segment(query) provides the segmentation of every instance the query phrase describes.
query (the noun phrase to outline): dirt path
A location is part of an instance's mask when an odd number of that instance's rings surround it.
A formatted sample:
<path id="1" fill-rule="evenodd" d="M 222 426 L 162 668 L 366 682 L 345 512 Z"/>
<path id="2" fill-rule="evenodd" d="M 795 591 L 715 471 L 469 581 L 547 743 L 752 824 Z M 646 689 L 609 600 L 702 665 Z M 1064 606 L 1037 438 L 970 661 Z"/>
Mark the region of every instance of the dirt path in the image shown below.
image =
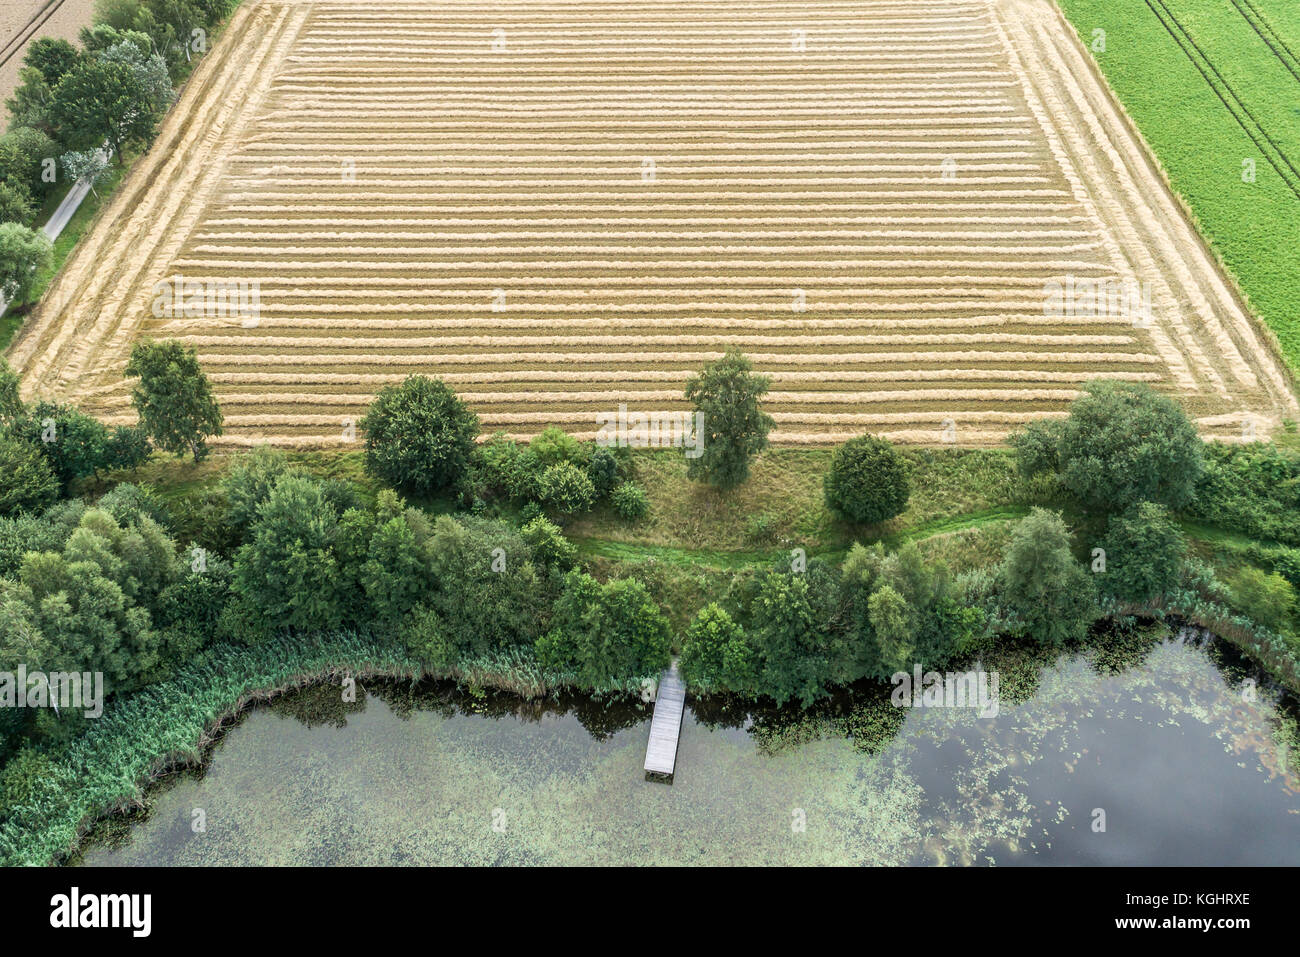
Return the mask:
<path id="1" fill-rule="evenodd" d="M 440 376 L 462 393 L 491 429 L 527 436 L 552 423 L 589 436 L 600 411 L 678 409 L 686 376 L 729 346 L 741 346 L 773 381 L 774 441 L 823 444 L 871 430 L 908 442 L 986 445 L 1032 418 L 1062 415 L 1084 380 L 1101 376 L 1148 382 L 1180 399 L 1207 434 L 1231 440 L 1263 436 L 1298 408 L 1280 363 L 1205 249 L 1055 7 L 1046 0 L 661 0 L 635 5 L 611 2 L 295 3 L 247 2 L 187 88 L 150 154 L 134 172 L 10 349 L 26 393 L 68 396 L 113 422 L 131 419 L 125 358 L 138 336 L 175 337 L 197 349 L 225 409 L 229 444 L 337 445 L 378 388 L 415 371 Z M 259 292 L 257 317 L 153 309 L 160 281 L 252 286 Z M 1146 289 L 1150 319 L 1081 304 L 1065 315 L 1048 308 L 1048 289 L 1093 283 Z"/>

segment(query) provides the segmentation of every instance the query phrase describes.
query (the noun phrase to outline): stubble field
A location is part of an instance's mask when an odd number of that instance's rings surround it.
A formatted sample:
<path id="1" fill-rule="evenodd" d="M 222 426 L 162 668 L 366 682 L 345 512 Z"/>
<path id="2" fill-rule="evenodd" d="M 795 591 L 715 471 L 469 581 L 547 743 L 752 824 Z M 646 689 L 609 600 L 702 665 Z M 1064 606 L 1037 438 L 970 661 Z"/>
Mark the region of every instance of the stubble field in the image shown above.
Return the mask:
<path id="1" fill-rule="evenodd" d="M 443 377 L 478 411 L 486 428 L 528 437 L 551 423 L 589 437 L 599 411 L 680 409 L 686 377 L 728 347 L 741 347 L 770 378 L 776 443 L 822 445 L 870 430 L 906 442 L 989 445 L 1032 418 L 1060 414 L 1090 377 L 1145 381 L 1181 400 L 1208 436 L 1262 438 L 1298 407 L 1270 340 L 1246 313 L 1101 84 L 1074 33 L 1047 0 L 806 0 L 599 2 L 303 3 L 246 1 L 141 162 L 10 349 L 26 393 L 69 399 L 112 422 L 133 420 L 123 369 L 132 343 L 143 336 L 176 338 L 196 348 L 226 413 L 227 443 L 341 444 L 377 389 L 415 372 Z M 155 316 L 156 284 L 177 279 L 257 284 L 257 317 Z M 1095 279 L 1146 289 L 1152 314 L 1046 314 L 1046 287 Z"/>

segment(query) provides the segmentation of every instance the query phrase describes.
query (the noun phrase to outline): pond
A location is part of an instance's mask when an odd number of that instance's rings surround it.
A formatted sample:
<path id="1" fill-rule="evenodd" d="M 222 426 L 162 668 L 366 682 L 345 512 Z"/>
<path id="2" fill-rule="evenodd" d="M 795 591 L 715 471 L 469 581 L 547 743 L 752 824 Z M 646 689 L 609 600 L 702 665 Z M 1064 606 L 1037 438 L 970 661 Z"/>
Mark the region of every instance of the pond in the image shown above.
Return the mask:
<path id="1" fill-rule="evenodd" d="M 317 687 L 252 711 L 214 746 L 206 770 L 178 773 L 154 791 L 150 811 L 107 823 L 84 853 L 84 863 L 99 865 L 546 864 L 829 864 L 1168 865 L 1300 864 L 1300 785 L 1296 702 L 1254 682 L 1231 651 L 1207 636 L 1183 632 L 1046 657 L 1010 656 L 982 663 L 1001 674 L 1002 701 L 996 718 L 963 708 L 893 709 L 882 686 L 855 690 L 807 715 L 708 702 L 688 706 L 673 784 L 646 781 L 641 770 L 651 712 L 643 705 L 578 699 L 541 704 L 436 685 L 370 684 L 352 705 L 341 703 L 338 687 Z"/>

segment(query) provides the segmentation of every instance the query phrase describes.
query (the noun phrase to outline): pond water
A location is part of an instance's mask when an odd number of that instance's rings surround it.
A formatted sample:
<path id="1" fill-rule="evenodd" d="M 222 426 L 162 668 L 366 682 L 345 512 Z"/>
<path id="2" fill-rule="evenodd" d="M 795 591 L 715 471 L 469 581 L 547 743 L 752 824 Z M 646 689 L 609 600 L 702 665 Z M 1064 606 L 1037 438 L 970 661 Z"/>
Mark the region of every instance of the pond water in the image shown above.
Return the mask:
<path id="1" fill-rule="evenodd" d="M 1300 864 L 1300 785 L 1295 702 L 1265 688 L 1249 694 L 1239 662 L 1212 640 L 1181 635 L 1026 662 L 1023 658 L 983 662 L 1002 676 L 1000 714 L 988 719 L 969 709 L 894 709 L 879 687 L 848 694 L 808 715 L 742 710 L 712 702 L 687 707 L 673 784 L 645 781 L 642 769 L 650 711 L 639 704 L 575 701 L 539 704 L 434 685 L 370 685 L 355 704 L 342 705 L 337 687 L 318 687 L 252 711 L 214 747 L 207 770 L 178 774 L 155 791 L 149 812 L 105 825 L 84 854 L 84 863 L 99 865 L 538 864 L 1174 864 Z"/>

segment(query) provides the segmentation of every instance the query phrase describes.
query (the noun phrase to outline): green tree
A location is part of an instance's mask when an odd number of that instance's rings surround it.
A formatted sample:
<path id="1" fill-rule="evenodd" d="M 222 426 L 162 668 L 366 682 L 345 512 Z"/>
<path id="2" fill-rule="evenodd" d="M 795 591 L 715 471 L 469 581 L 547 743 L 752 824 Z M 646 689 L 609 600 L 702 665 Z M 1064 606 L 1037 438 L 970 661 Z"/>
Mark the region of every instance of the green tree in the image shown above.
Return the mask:
<path id="1" fill-rule="evenodd" d="M 111 174 L 110 162 L 101 148 L 79 151 L 68 151 L 61 156 L 59 161 L 68 180 L 74 183 L 85 180 L 92 193 L 98 198 L 97 187 L 107 180 Z"/>
<path id="2" fill-rule="evenodd" d="M 1015 528 L 998 571 L 999 597 L 1023 625 L 1025 632 L 1041 644 L 1058 645 L 1084 636 L 1096 613 L 1096 590 L 1090 575 L 1071 555 L 1069 533 L 1059 514 L 1035 507 Z"/>
<path id="3" fill-rule="evenodd" d="M 19 78 L 13 94 L 6 102 L 13 127 L 39 132 L 52 140 L 55 130 L 52 117 L 53 99 L 52 86 L 38 68 L 24 66 L 19 71 Z M 5 152 L 0 142 L 0 179 L 12 178 L 21 182 L 26 182 L 25 178 L 15 176 L 11 158 L 5 156 Z M 47 155 L 54 155 L 54 146 Z"/>
<path id="4" fill-rule="evenodd" d="M 135 344 L 125 371 L 127 376 L 138 376 L 140 380 L 132 392 L 132 400 L 144 429 L 159 448 L 177 454 L 191 454 L 196 464 L 209 452 L 205 438 L 222 434 L 222 415 L 193 349 L 187 349 L 175 340 L 157 342 L 146 340 Z"/>
<path id="5" fill-rule="evenodd" d="M 368 471 L 390 485 L 416 495 L 427 496 L 454 486 L 468 470 L 479 429 L 478 417 L 441 381 L 413 374 L 399 386 L 387 386 L 377 395 L 360 424 L 366 435 L 366 462 Z"/>
<path id="6" fill-rule="evenodd" d="M 835 449 L 830 470 L 824 480 L 824 493 L 827 506 L 851 521 L 869 524 L 882 522 L 901 513 L 906 506 L 910 493 L 910 485 L 906 463 L 888 441 L 871 435 L 865 435 L 847 442 Z"/>
<path id="7" fill-rule="evenodd" d="M 50 242 L 42 233 L 28 228 L 16 222 L 2 222 L 0 226 L 0 297 L 13 304 L 24 304 L 32 294 L 39 275 L 43 270 L 48 269 L 52 261 L 52 248 Z"/>
<path id="8" fill-rule="evenodd" d="M 42 400 L 27 409 L 24 415 L 11 421 L 6 427 L 9 433 L 43 452 L 56 476 L 66 491 L 73 481 L 95 474 L 108 464 L 109 432 L 103 424 L 72 406 Z"/>
<path id="9" fill-rule="evenodd" d="M 226 518 L 229 523 L 240 528 L 247 528 L 256 518 L 258 509 L 269 497 L 276 483 L 287 474 L 300 474 L 291 465 L 283 452 L 268 445 L 258 445 L 246 454 L 238 457 L 223 476 L 220 485 L 227 502 Z"/>
<path id="10" fill-rule="evenodd" d="M 1022 471 L 1046 467 L 1051 463 L 1050 436 L 1057 435 L 1056 458 L 1061 484 L 1086 507 L 1107 514 L 1124 511 L 1141 501 L 1152 501 L 1177 510 L 1189 503 L 1203 468 L 1203 443 L 1182 409 L 1172 400 L 1156 393 L 1144 384 L 1097 380 L 1086 384 L 1084 394 L 1072 403 L 1069 417 L 1057 428 L 1039 427 L 1016 441 Z"/>
<path id="11" fill-rule="evenodd" d="M 46 458 L 39 450 L 28 443 L 0 433 L 0 474 L 5 477 L 0 486 L 0 515 L 9 515 L 19 511 L 38 513 L 58 499 L 61 486 Z"/>
<path id="12" fill-rule="evenodd" d="M 52 139 L 39 129 L 19 126 L 10 128 L 0 139 L 0 180 L 6 181 L 23 186 L 34 195 L 40 195 L 48 191 L 53 185 L 52 179 L 45 175 L 58 153 L 58 148 Z"/>
<path id="13" fill-rule="evenodd" d="M 703 415 L 703 426 L 696 438 L 702 447 L 698 456 L 687 458 L 687 473 L 689 478 L 726 490 L 740 485 L 748 478 L 751 458 L 767 447 L 769 433 L 774 425 L 773 419 L 760 409 L 760 399 L 768 390 L 770 381 L 767 377 L 755 374 L 751 361 L 738 351 L 730 351 L 687 381 L 685 396 L 698 415 Z"/>
<path id="14" fill-rule="evenodd" d="M 252 604 L 269 631 L 283 626 L 310 632 L 337 627 L 344 616 L 338 602 L 339 571 L 333 548 L 339 518 L 320 484 L 305 476 L 290 475 L 279 480 L 260 509 L 248 542 L 240 548 L 235 559 L 234 572 L 237 592 Z"/>
<path id="15" fill-rule="evenodd" d="M 152 450 L 147 432 L 139 426 L 117 426 L 108 436 L 105 447 L 104 467 L 108 469 L 123 470 L 132 470 L 147 462 Z"/>
<path id="16" fill-rule="evenodd" d="M 579 463 L 582 458 L 582 446 L 578 440 L 558 427 L 551 426 L 544 429 L 530 441 L 528 446 L 536 457 L 538 465 L 543 469 L 561 463 Z"/>
<path id="17" fill-rule="evenodd" d="M 388 501 L 380 504 L 381 513 L 389 515 L 375 529 L 370 539 L 367 558 L 361 569 L 361 579 L 369 605 L 379 622 L 393 628 L 414 609 L 428 593 L 430 582 L 429 572 L 412 528 L 405 517 L 405 507 L 390 490 L 385 490 Z"/>
<path id="18" fill-rule="evenodd" d="M 1143 502 L 1125 513 L 1111 518 L 1102 545 L 1105 556 L 1105 571 L 1099 577 L 1102 591 L 1123 602 L 1143 604 L 1170 592 L 1178 586 L 1186 553 L 1186 542 L 1179 528 L 1164 507 L 1153 503 Z"/>
<path id="19" fill-rule="evenodd" d="M 59 79 L 76 65 L 80 58 L 80 54 L 74 46 L 64 38 L 40 37 L 29 44 L 23 59 L 24 65 L 37 69 L 52 87 Z"/>
<path id="20" fill-rule="evenodd" d="M 88 509 L 61 551 L 28 552 L 23 558 L 16 585 L 9 586 L 5 602 L 10 624 L 27 637 L 35 652 L 26 656 L 28 666 L 51 670 L 102 671 L 110 692 L 129 690 L 155 679 L 169 659 L 163 636 L 153 626 L 149 610 L 178 572 L 174 545 L 159 526 L 146 516 L 123 528 L 105 510 Z"/>
<path id="21" fill-rule="evenodd" d="M 918 626 L 917 615 L 906 599 L 891 585 L 884 585 L 871 594 L 868 605 L 870 619 L 879 651 L 881 676 L 891 675 L 899 671 L 907 671 L 913 660 Z"/>
<path id="22" fill-rule="evenodd" d="M 20 396 L 20 379 L 4 358 L 0 356 L 0 428 L 25 416 L 26 408 Z"/>
<path id="23" fill-rule="evenodd" d="M 422 547 L 427 555 L 432 588 L 426 590 L 424 603 L 437 613 L 445 639 L 459 655 L 478 656 L 501 650 L 532 644 L 546 626 L 555 589 L 550 578 L 541 574 L 532 557 L 532 549 L 517 530 L 504 523 L 474 518 L 458 521 L 444 514 L 434 521 L 431 535 Z"/>
<path id="24" fill-rule="evenodd" d="M 566 572 L 576 563 L 577 553 L 576 547 L 564 537 L 559 527 L 543 516 L 537 516 L 522 527 L 521 535 L 528 548 L 532 561 L 540 567 Z"/>
<path id="25" fill-rule="evenodd" d="M 97 55 L 85 57 L 63 76 L 53 90 L 50 116 L 68 146 L 80 150 L 98 148 L 107 140 L 119 164 L 126 145 L 150 140 L 170 97 L 170 85 L 166 97 L 161 95 L 157 66 L 150 61 L 132 62 L 116 46 L 117 53 L 114 58 Z"/>
<path id="26" fill-rule="evenodd" d="M 775 699 L 779 705 L 794 698 L 806 707 L 825 694 L 833 669 L 831 643 L 816 588 L 811 584 L 812 575 L 789 572 L 770 572 L 762 578 L 749 610 L 750 625 L 747 631 L 760 661 L 758 691 Z"/>
<path id="27" fill-rule="evenodd" d="M 597 498 L 603 498 L 611 493 L 618 483 L 619 471 L 617 459 L 610 449 L 603 447 L 595 447 L 591 453 L 591 458 L 586 468 L 587 473 L 593 484 Z"/>
<path id="28" fill-rule="evenodd" d="M 752 690 L 755 679 L 755 656 L 746 639 L 743 627 L 738 623 L 715 601 L 700 610 L 689 626 L 684 637 L 679 664 L 684 677 L 690 682 L 710 690 L 744 692 Z"/>
<path id="29" fill-rule="evenodd" d="M 574 570 L 566 577 L 564 592 L 556 603 L 553 629 L 536 641 L 539 658 L 546 667 L 576 671 L 578 681 L 589 687 L 604 688 L 657 672 L 668 664 L 671 636 L 669 623 L 642 582 L 632 579 L 614 579 L 602 584 L 585 573 Z"/>
<path id="30" fill-rule="evenodd" d="M 24 224 L 29 222 L 34 212 L 34 198 L 30 190 L 26 185 L 10 181 L 0 181 L 0 222 L 14 222 Z"/>
<path id="31" fill-rule="evenodd" d="M 1059 452 L 1063 423 L 1059 420 L 1046 419 L 1031 422 L 1010 437 L 1010 444 L 1015 451 L 1018 469 L 1023 477 L 1030 478 L 1043 473 L 1058 473 L 1060 464 Z"/>

